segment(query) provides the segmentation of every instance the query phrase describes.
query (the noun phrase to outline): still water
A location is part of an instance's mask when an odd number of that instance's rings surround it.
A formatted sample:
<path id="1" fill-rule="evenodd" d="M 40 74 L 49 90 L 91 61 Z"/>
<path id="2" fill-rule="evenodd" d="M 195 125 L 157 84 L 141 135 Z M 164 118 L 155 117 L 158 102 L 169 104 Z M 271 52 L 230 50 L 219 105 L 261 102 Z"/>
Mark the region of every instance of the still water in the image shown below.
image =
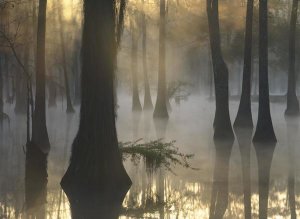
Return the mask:
<path id="1" fill-rule="evenodd" d="M 267 205 L 262 206 L 259 213 L 259 195 L 265 202 L 269 190 L 268 205 L 268 218 L 280 219 L 300 216 L 300 173 L 298 157 L 300 152 L 298 143 L 300 139 L 297 119 L 286 121 L 283 115 L 285 106 L 279 103 L 272 103 L 271 107 L 274 126 L 278 141 L 275 147 L 256 147 L 260 154 L 261 161 L 259 167 L 255 148 L 252 144 L 247 147 L 247 140 L 235 141 L 232 147 L 228 146 L 215 146 L 212 139 L 213 133 L 212 125 L 214 113 L 214 102 L 200 96 L 193 96 L 179 105 L 172 102 L 172 112 L 167 123 L 153 121 L 152 114 L 142 113 L 138 115 L 131 112 L 131 99 L 128 95 L 122 94 L 118 97 L 119 105 L 117 123 L 119 141 L 125 142 L 140 139 L 147 141 L 162 138 L 166 141 L 176 140 L 176 145 L 182 153 L 195 154 L 194 158 L 190 162 L 191 166 L 197 168 L 197 171 L 173 165 L 172 172 L 162 168 L 158 169 L 153 173 L 145 171 L 145 166 L 143 162 L 135 165 L 129 160 L 125 161 L 125 167 L 133 183 L 118 211 L 120 219 L 139 218 L 184 218 L 188 219 L 199 218 L 209 218 L 210 214 L 214 214 L 216 218 L 245 218 L 245 208 L 247 218 L 258 218 L 267 212 Z M 71 218 L 70 204 L 59 183 L 67 167 L 71 149 L 71 145 L 76 133 L 78 125 L 78 106 L 74 115 L 65 115 L 65 103 L 59 102 L 56 109 L 48 109 L 47 116 L 48 129 L 51 145 L 51 151 L 47 159 L 48 170 L 41 177 L 44 181 L 30 177 L 30 173 L 25 173 L 25 160 L 26 120 L 24 116 L 15 115 L 12 107 L 5 108 L 11 118 L 10 126 L 4 125 L 0 135 L 0 218 L 6 219 L 15 218 L 30 218 L 34 214 L 38 218 L 45 218 L 66 219 Z M 33 195 L 38 187 L 43 188 L 44 194 L 39 194 L 40 198 L 32 204 L 30 210 L 26 211 L 25 200 L 30 201 L 30 195 L 25 195 L 26 190 Z M 230 102 L 231 118 L 235 117 L 238 102 Z M 256 124 L 257 112 L 257 103 L 253 103 L 254 124 Z M 271 163 L 270 174 L 270 184 L 266 183 L 268 172 L 268 163 Z M 44 164 L 36 162 L 32 164 L 28 160 L 27 165 L 33 165 L 38 167 Z M 262 173 L 259 180 L 258 173 L 258 168 Z M 99 218 L 101 218 L 101 208 L 99 208 Z M 246 165 L 248 159 L 251 165 Z"/>

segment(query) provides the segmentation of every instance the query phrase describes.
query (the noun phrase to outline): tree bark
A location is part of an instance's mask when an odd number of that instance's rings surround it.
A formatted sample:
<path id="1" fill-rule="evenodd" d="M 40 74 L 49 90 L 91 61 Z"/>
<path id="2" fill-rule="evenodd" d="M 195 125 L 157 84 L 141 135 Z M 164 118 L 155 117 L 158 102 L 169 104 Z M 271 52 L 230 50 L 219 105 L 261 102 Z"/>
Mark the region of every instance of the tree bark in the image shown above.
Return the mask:
<path id="1" fill-rule="evenodd" d="M 143 5 L 142 24 L 142 38 L 143 56 L 143 64 L 144 82 L 144 110 L 152 110 L 153 108 L 153 106 L 151 96 L 149 81 L 148 77 L 147 58 L 147 23 L 144 6 L 145 2 L 145 0 L 143 0 Z"/>
<path id="2" fill-rule="evenodd" d="M 101 1 L 97 0 L 84 0 L 84 17 L 82 43 L 81 108 L 79 129 L 77 134 L 73 143 L 70 165 L 61 182 L 63 188 L 69 198 L 75 193 L 92 193 L 95 191 L 104 191 L 107 189 L 117 190 L 122 187 L 129 187 L 131 182 L 124 168 L 118 146 L 117 131 L 116 133 L 114 98 L 114 79 L 115 63 L 117 51 L 115 36 L 115 8 L 114 1 L 105 0 Z"/>
<path id="3" fill-rule="evenodd" d="M 40 0 L 39 3 L 38 21 L 37 38 L 36 74 L 36 84 L 35 103 L 35 107 L 33 116 L 32 133 L 32 143 L 39 147 L 44 153 L 48 153 L 50 149 L 50 144 L 46 124 L 46 119 L 45 96 L 45 70 L 46 72 L 45 65 L 45 45 L 46 23 L 46 16 L 47 0 Z"/>
<path id="4" fill-rule="evenodd" d="M 229 106 L 228 83 L 228 69 L 222 55 L 221 46 L 220 36 L 219 21 L 218 4 L 218 0 L 207 0 L 207 9 L 209 29 L 209 34 L 212 60 L 214 76 L 215 88 L 216 108 L 214 122 L 214 130 L 215 128 L 214 137 L 216 139 L 234 139 L 234 136 L 231 124 L 229 112 Z"/>
<path id="5" fill-rule="evenodd" d="M 288 78 L 288 82 L 287 103 L 287 107 L 285 113 L 287 115 L 299 115 L 299 104 L 296 93 L 296 76 L 295 63 L 295 59 L 296 53 L 295 55 L 296 50 L 295 46 L 296 42 L 295 43 L 296 37 L 297 13 L 298 9 L 298 0 L 293 0 L 293 1 L 290 24 L 289 43 L 289 63 Z"/>
<path id="6" fill-rule="evenodd" d="M 242 92 L 241 96 L 240 103 L 236 119 L 235 118 L 234 126 L 241 127 L 247 127 L 252 128 L 253 126 L 251 106 L 251 83 L 252 61 L 252 43 L 253 15 L 253 7 L 254 3 L 253 0 L 248 0 L 247 4 L 246 21 L 245 41 L 244 50 L 244 62 L 243 73 Z"/>
<path id="7" fill-rule="evenodd" d="M 164 0 L 160 0 L 160 14 L 159 35 L 159 63 L 158 80 L 158 84 L 157 97 L 153 116 L 155 117 L 153 118 L 167 118 L 169 117 L 166 104 L 167 99 L 166 94 L 167 96 L 166 81 L 166 65 L 165 61 L 166 51 L 166 44 L 165 40 L 166 36 L 166 1 Z"/>
<path id="8" fill-rule="evenodd" d="M 270 110 L 269 94 L 268 71 L 268 0 L 260 0 L 259 3 L 259 105 L 257 125 L 253 140 L 255 142 L 277 142 L 273 127 Z"/>

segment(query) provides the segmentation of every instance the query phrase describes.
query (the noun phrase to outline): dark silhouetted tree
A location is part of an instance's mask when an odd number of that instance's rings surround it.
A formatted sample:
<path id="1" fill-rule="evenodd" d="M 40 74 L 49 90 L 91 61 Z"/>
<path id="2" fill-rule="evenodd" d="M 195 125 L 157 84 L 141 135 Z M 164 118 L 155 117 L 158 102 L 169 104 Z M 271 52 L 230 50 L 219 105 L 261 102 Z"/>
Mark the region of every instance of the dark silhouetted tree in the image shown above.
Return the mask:
<path id="1" fill-rule="evenodd" d="M 260 0 L 259 3 L 259 104 L 257 125 L 253 140 L 255 142 L 277 142 L 273 127 L 270 110 L 269 92 L 268 71 L 268 0 Z"/>
<path id="2" fill-rule="evenodd" d="M 241 127 L 253 127 L 252 115 L 251 108 L 251 83 L 252 61 L 252 40 L 253 18 L 253 0 L 249 0 L 247 1 L 246 24 L 245 38 L 244 51 L 244 62 L 243 73 L 242 92 L 241 96 L 240 103 L 236 119 L 235 118 L 234 126 Z"/>
<path id="3" fill-rule="evenodd" d="M 48 155 L 44 153 L 37 147 L 35 145 L 29 144 L 27 147 L 26 152 L 25 175 L 25 207 L 26 213 L 29 218 L 34 218 L 45 219 L 47 214 L 46 210 L 47 196 L 47 184 L 48 180 L 47 167 L 47 157 Z"/>
<path id="4" fill-rule="evenodd" d="M 81 105 L 79 129 L 73 143 L 70 164 L 61 182 L 62 187 L 70 199 L 74 193 L 94 193 L 94 191 L 111 190 L 116 191 L 124 187 L 129 188 L 131 181 L 124 168 L 118 147 L 118 143 L 115 120 L 114 83 L 114 74 L 117 49 L 115 29 L 116 24 L 115 19 L 115 1 L 107 0 L 85 0 L 83 5 L 84 15 L 82 42 L 82 63 L 81 86 Z"/>
<path id="5" fill-rule="evenodd" d="M 299 114 L 299 104 L 296 93 L 296 68 L 295 64 L 296 50 L 295 46 L 296 36 L 297 15 L 298 7 L 298 1 L 300 0 L 293 0 L 292 10 L 291 15 L 290 23 L 289 44 L 289 63 L 288 78 L 288 82 L 287 103 L 287 107 L 285 113 L 285 114 L 290 115 L 295 115 Z"/>
<path id="6" fill-rule="evenodd" d="M 39 147 L 42 151 L 47 153 L 50 148 L 50 144 L 46 124 L 45 91 L 45 44 L 46 22 L 46 16 L 47 0 L 40 0 L 39 3 L 38 19 L 37 38 L 37 48 L 36 53 L 37 51 L 36 62 L 36 88 L 35 101 L 35 105 L 32 124 L 32 143 Z"/>
<path id="7" fill-rule="evenodd" d="M 153 116 L 155 117 L 153 118 L 168 118 L 167 101 L 167 96 L 166 98 L 167 93 L 166 82 L 166 64 L 165 60 L 166 52 L 166 0 L 160 0 L 160 13 L 159 34 L 159 59 L 158 82 L 157 97 Z"/>
<path id="8" fill-rule="evenodd" d="M 234 137 L 230 119 L 229 110 L 228 84 L 228 69 L 222 55 L 220 37 L 219 19 L 218 4 L 218 0 L 207 0 L 207 9 L 209 32 L 210 44 L 211 48 L 211 52 L 213 67 L 215 87 L 216 108 L 214 122 L 214 127 L 215 131 L 214 134 L 214 138 L 220 138 L 233 139 Z"/>

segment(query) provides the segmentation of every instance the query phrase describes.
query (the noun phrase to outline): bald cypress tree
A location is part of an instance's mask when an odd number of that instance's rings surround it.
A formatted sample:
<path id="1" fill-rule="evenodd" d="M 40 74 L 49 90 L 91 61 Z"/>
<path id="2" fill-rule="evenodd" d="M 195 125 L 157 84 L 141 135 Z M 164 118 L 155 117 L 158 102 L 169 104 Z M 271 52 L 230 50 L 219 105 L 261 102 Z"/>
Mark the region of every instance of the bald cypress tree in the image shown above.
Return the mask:
<path id="1" fill-rule="evenodd" d="M 165 61 L 166 51 L 166 44 L 165 40 L 166 36 L 166 1 L 164 0 L 160 0 L 160 14 L 159 35 L 159 63 L 158 80 L 158 84 L 157 97 L 153 116 L 156 118 L 168 118 L 167 104 L 167 100 L 166 95 L 167 95 L 166 82 L 166 65 Z"/>
<path id="2" fill-rule="evenodd" d="M 109 0 L 84 0 L 84 16 L 82 42 L 82 64 L 81 87 L 81 104 L 79 129 L 72 146 L 72 153 L 69 166 L 63 178 L 61 183 L 64 190 L 68 196 L 75 192 L 79 192 L 84 190 L 89 191 L 108 189 L 117 190 L 121 187 L 128 187 L 131 182 L 123 166 L 118 146 L 118 142 L 115 122 L 114 81 L 115 62 L 117 50 L 115 27 L 115 1 Z"/>
<path id="3" fill-rule="evenodd" d="M 153 108 L 153 106 L 151 96 L 149 81 L 148 75 L 147 60 L 147 21 L 145 13 L 145 0 L 142 0 L 143 5 L 142 20 L 142 38 L 143 56 L 143 64 L 144 82 L 144 110 L 152 110 Z"/>
<path id="4" fill-rule="evenodd" d="M 207 10 L 209 29 L 209 34 L 212 60 L 214 76 L 215 88 L 216 108 L 214 122 L 214 130 L 215 128 L 214 137 L 216 139 L 227 139 L 231 141 L 234 137 L 230 119 L 229 110 L 228 82 L 228 69 L 223 57 L 221 48 L 221 44 L 219 23 L 218 0 L 207 0 Z"/>
<path id="5" fill-rule="evenodd" d="M 289 63 L 288 78 L 288 82 L 287 103 L 287 107 L 285 113 L 287 115 L 298 115 L 299 113 L 299 104 L 296 93 L 296 67 L 295 63 L 296 57 L 296 50 L 295 46 L 296 40 L 296 30 L 298 10 L 298 0 L 293 0 L 293 1 L 290 24 L 289 43 Z"/>
<path id="6" fill-rule="evenodd" d="M 246 24 L 245 38 L 244 53 L 244 62 L 243 73 L 242 92 L 238 111 L 234 124 L 234 126 L 239 127 L 253 127 L 252 115 L 251 106 L 251 83 L 252 61 L 252 41 L 253 11 L 254 0 L 249 0 L 247 1 Z"/>
<path id="7" fill-rule="evenodd" d="M 259 105 L 257 125 L 255 133 L 253 139 L 254 142 L 277 142 L 273 127 L 270 110 L 269 92 L 268 71 L 268 0 L 260 0 L 259 3 Z"/>
<path id="8" fill-rule="evenodd" d="M 32 130 L 32 143 L 38 147 L 44 152 L 47 153 L 50 148 L 50 144 L 46 125 L 45 88 L 45 78 L 46 74 L 45 63 L 45 45 L 46 23 L 46 16 L 47 0 L 39 0 L 38 22 L 37 35 L 37 48 L 36 53 L 37 51 L 36 62 L 36 85 L 35 102 L 35 106 L 33 115 Z"/>

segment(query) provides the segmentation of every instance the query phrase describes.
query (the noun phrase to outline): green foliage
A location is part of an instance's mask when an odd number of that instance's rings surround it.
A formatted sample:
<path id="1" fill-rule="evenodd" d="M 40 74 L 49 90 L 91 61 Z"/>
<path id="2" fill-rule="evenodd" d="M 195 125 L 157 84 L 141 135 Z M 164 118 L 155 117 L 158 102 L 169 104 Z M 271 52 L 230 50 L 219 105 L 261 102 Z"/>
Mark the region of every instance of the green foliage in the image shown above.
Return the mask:
<path id="1" fill-rule="evenodd" d="M 153 171 L 160 167 L 164 167 L 168 170 L 174 173 L 172 169 L 175 165 L 179 165 L 183 167 L 188 168 L 195 169 L 190 166 L 189 161 L 194 155 L 192 154 L 186 154 L 179 152 L 178 148 L 174 146 L 175 141 L 167 142 L 162 142 L 162 139 L 152 141 L 145 143 L 141 143 L 142 138 L 134 142 L 132 142 L 119 143 L 120 150 L 122 154 L 123 159 L 131 158 L 133 163 L 138 164 L 143 157 L 148 171 Z"/>

